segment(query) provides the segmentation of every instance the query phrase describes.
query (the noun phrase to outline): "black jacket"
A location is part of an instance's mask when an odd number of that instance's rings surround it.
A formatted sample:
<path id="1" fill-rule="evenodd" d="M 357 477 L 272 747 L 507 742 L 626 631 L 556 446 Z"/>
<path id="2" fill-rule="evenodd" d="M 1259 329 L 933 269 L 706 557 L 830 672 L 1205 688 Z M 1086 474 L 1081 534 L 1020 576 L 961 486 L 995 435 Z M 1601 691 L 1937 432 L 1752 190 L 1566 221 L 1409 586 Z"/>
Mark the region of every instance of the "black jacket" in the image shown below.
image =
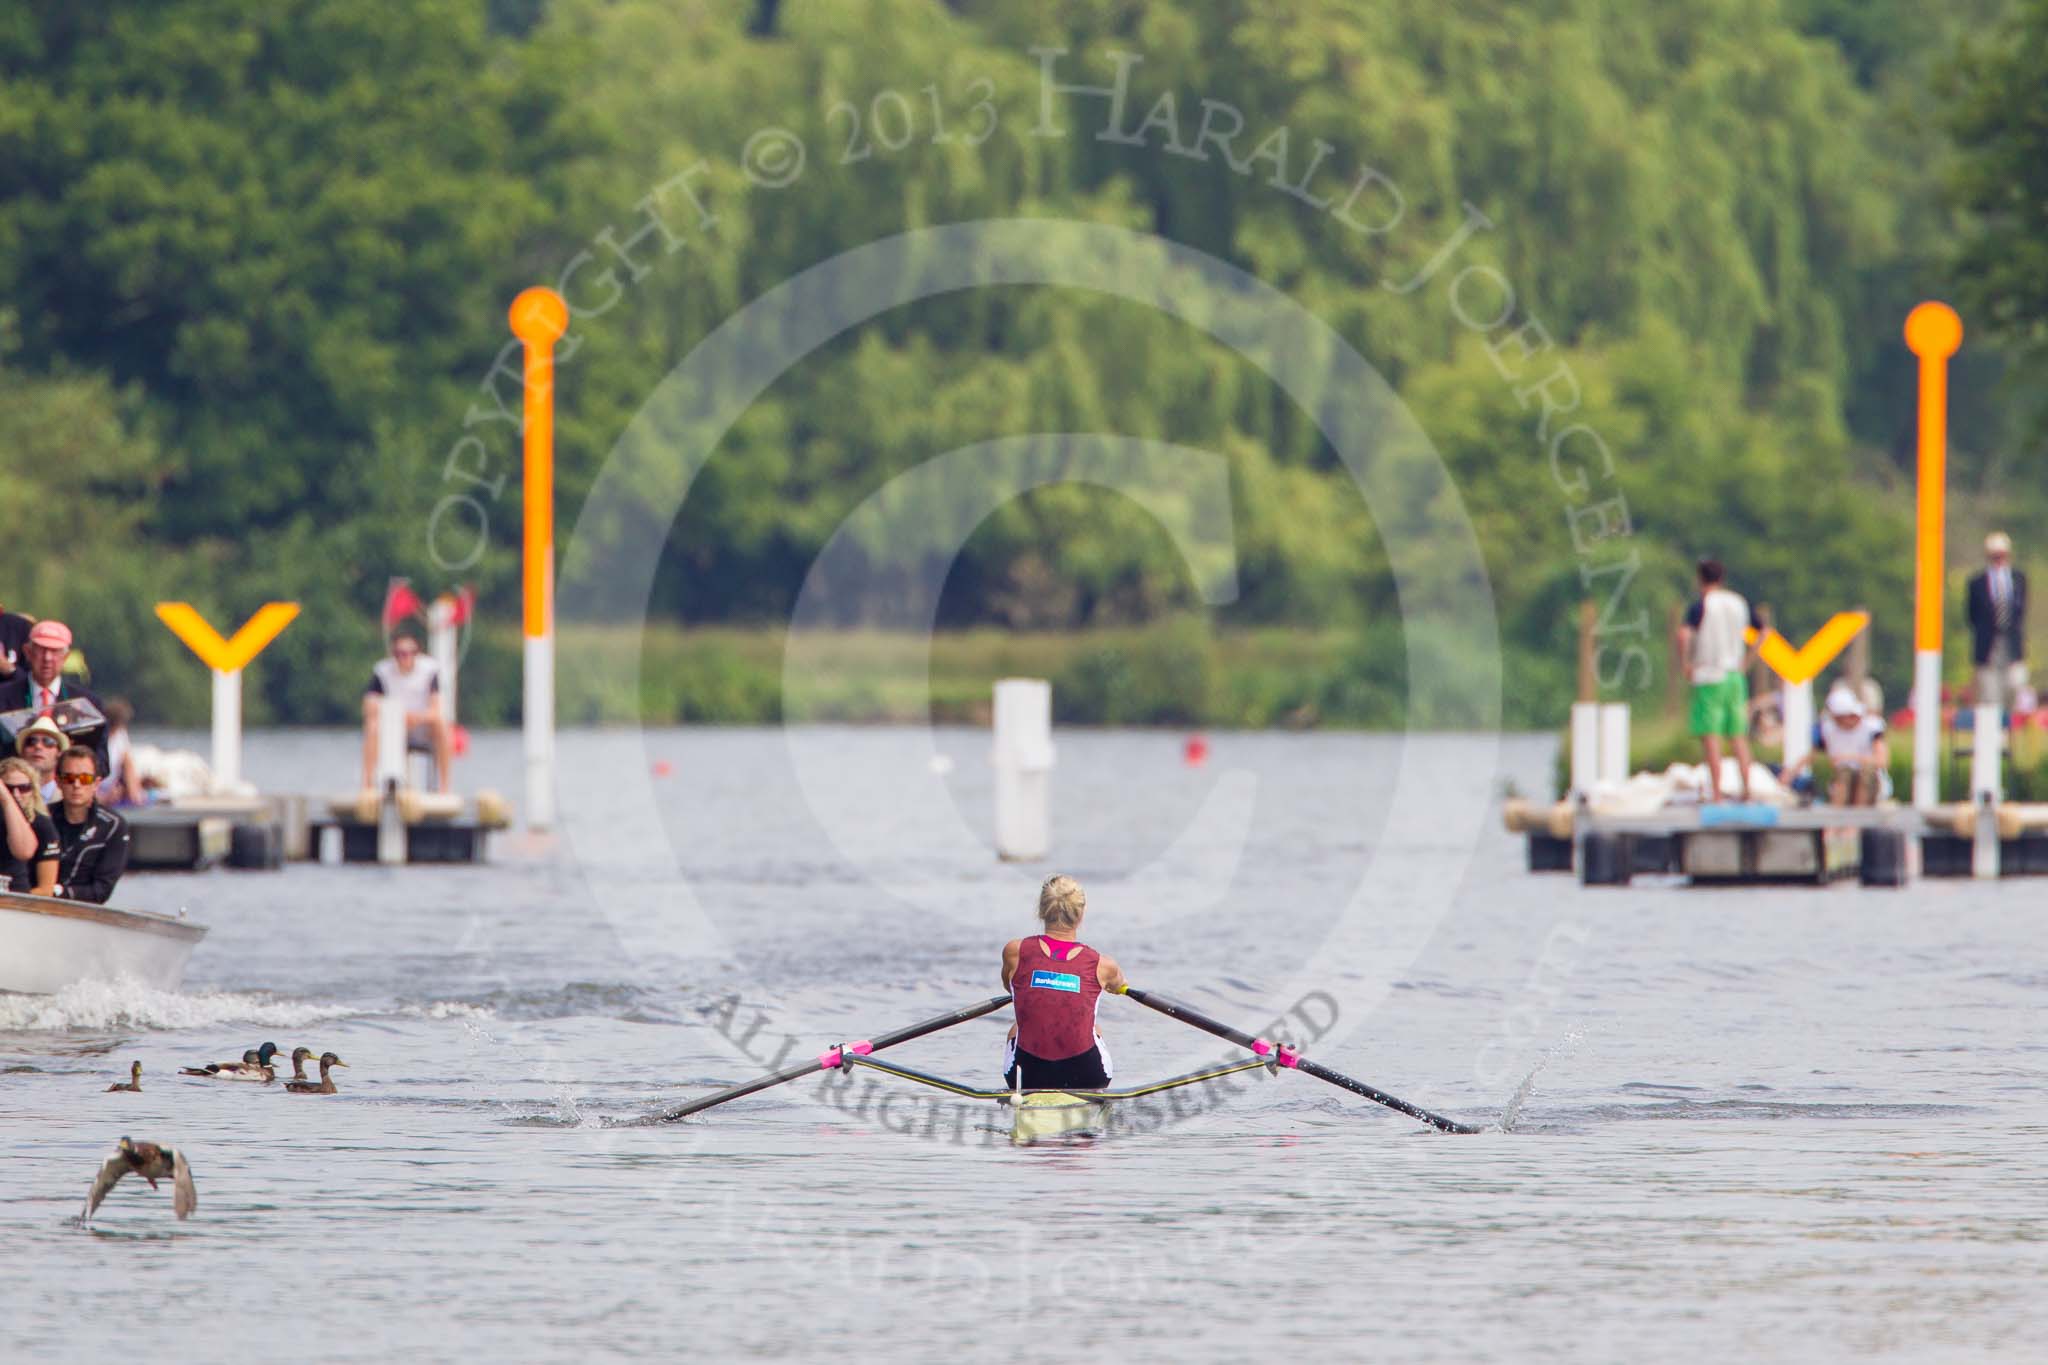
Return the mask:
<path id="1" fill-rule="evenodd" d="M 19 710 L 32 706 L 32 677 L 26 666 L 18 667 L 13 676 L 0 683 L 0 712 Z M 109 758 L 107 746 L 107 727 L 103 725 L 77 738 L 79 742 L 91 746 L 97 752 L 101 777 L 108 776 Z M 81 698 L 91 701 L 104 716 L 106 707 L 97 694 L 66 677 L 62 679 L 58 700 Z"/>
<path id="2" fill-rule="evenodd" d="M 82 823 L 73 826 L 60 806 L 51 815 L 61 847 L 57 879 L 62 897 L 104 905 L 126 868 L 130 849 L 130 829 L 119 814 L 95 802 Z"/>
<path id="3" fill-rule="evenodd" d="M 1973 663 L 1982 666 L 1989 663 L 1997 631 L 1988 571 L 1980 571 L 1968 580 L 1966 592 L 1967 614 L 1973 636 Z M 2027 576 L 2017 569 L 2011 569 L 2012 597 L 2010 620 L 2006 634 L 2009 657 L 2015 661 L 2024 657 Z"/>

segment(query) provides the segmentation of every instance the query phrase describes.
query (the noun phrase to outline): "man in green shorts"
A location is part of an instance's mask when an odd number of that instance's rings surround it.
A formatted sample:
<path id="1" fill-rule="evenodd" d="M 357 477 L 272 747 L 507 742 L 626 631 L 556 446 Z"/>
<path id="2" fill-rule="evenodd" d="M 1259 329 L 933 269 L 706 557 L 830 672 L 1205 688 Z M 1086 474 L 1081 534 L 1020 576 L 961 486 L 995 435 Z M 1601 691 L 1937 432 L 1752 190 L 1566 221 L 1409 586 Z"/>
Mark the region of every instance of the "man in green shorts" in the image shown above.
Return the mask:
<path id="1" fill-rule="evenodd" d="M 1740 770 L 1741 800 L 1750 800 L 1751 751 L 1748 739 L 1748 692 L 1745 672 L 1754 655 L 1744 633 L 1750 628 L 1762 628 L 1748 600 L 1724 585 L 1724 568 L 1715 558 L 1699 560 L 1698 577 L 1701 595 L 1689 608 L 1679 629 L 1679 652 L 1686 665 L 1691 686 L 1690 731 L 1703 742 L 1710 802 L 1722 801 L 1721 776 L 1722 739 L 1731 739 Z"/>

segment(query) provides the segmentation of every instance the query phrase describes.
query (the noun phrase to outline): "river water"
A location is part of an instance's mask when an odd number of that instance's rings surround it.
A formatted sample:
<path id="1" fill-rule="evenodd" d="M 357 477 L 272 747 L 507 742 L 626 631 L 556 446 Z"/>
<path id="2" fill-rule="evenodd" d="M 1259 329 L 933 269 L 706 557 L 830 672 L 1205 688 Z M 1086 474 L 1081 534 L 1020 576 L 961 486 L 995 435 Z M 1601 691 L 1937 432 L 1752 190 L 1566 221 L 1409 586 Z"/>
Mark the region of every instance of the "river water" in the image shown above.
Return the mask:
<path id="1" fill-rule="evenodd" d="M 1907 891 L 1596 889 L 1529 873 L 1488 805 L 1501 782 L 1547 787 L 1552 740 L 1225 733 L 1193 768 L 1171 733 L 1073 732 L 1059 736 L 1053 858 L 1011 867 L 992 856 L 987 736 L 974 731 L 724 731 L 564 735 L 563 803 L 579 818 L 551 844 L 501 835 L 489 867 L 136 876 L 116 899 L 209 924 L 179 995 L 116 984 L 0 1001 L 0 1223 L 9 1360 L 723 1357 L 1431 1360 L 2036 1359 L 2048 1328 L 2048 1198 L 2039 885 L 1926 882 Z M 661 1105 L 996 993 L 1000 943 L 1028 929 L 1035 882 L 1056 867 L 1090 887 L 1088 939 L 1117 956 L 1134 981 L 1258 1030 L 1280 1022 L 1326 1064 L 1490 1131 L 1450 1137 L 1297 1073 L 1185 1096 L 1138 1131 L 1080 1145 L 1013 1150 L 987 1114 L 898 1088 L 801 1081 L 674 1126 L 635 1122 Z M 175 1223 L 167 1194 L 125 1181 L 86 1230 L 73 1222 L 99 1160 L 122 1133 L 183 1147 L 197 1175 L 199 1214 Z M 177 1066 L 234 1056 L 263 1039 L 342 1054 L 341 1095 L 314 1098 L 176 1077 Z M 1229 1047 L 1123 1000 L 1103 1003 L 1120 1083 L 1155 1079 L 1228 1054 Z M 345 787 L 355 766 L 350 734 L 253 733 L 246 767 L 271 789 Z M 897 1061 L 990 1083 L 1003 1014 L 904 1045 Z M 463 782 L 519 792 L 518 736 L 481 735 Z M 143 1094 L 103 1093 L 139 1057 Z"/>

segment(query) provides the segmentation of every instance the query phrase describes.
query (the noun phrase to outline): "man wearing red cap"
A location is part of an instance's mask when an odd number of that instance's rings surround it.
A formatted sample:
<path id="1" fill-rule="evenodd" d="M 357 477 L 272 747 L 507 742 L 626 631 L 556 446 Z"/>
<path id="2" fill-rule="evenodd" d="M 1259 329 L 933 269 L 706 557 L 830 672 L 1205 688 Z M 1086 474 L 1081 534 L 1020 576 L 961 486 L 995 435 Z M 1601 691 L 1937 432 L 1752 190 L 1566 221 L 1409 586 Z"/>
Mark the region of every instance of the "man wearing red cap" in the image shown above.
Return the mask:
<path id="1" fill-rule="evenodd" d="M 0 684 L 0 713 L 28 708 L 46 714 L 61 701 L 84 699 L 90 701 L 104 716 L 105 708 L 97 695 L 61 672 L 74 642 L 71 630 L 64 623 L 45 619 L 32 627 L 23 651 L 28 666 Z M 103 774 L 108 769 L 105 726 L 98 726 L 88 733 L 72 735 L 73 741 L 91 745 L 98 755 Z"/>

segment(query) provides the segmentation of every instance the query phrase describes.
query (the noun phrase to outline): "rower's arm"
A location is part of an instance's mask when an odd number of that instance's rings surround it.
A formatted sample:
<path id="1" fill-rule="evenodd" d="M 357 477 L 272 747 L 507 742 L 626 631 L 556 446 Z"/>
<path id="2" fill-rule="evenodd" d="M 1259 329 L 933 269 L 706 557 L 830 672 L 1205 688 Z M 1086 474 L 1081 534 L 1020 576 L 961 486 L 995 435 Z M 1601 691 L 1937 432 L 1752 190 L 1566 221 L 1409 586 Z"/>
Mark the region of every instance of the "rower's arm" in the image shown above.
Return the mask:
<path id="1" fill-rule="evenodd" d="M 1005 991 L 1011 990 L 1021 950 L 1021 940 L 1011 940 L 1004 946 L 1002 958 L 1000 984 Z"/>
<path id="2" fill-rule="evenodd" d="M 1102 988 L 1110 993 L 1121 994 L 1129 984 L 1119 965 L 1109 955 L 1099 955 L 1098 964 L 1098 981 Z"/>

